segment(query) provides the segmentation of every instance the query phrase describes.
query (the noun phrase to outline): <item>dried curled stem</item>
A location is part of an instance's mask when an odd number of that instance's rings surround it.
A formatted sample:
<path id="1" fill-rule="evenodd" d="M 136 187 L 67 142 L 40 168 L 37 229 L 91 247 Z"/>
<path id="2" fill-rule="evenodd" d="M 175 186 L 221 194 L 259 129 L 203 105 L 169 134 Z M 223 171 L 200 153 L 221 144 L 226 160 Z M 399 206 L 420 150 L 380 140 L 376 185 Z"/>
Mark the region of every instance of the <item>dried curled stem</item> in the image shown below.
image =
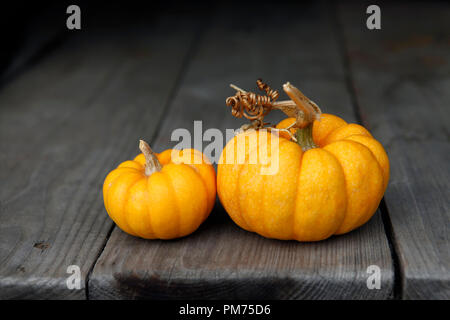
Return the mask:
<path id="1" fill-rule="evenodd" d="M 264 91 L 266 94 L 273 102 L 277 100 L 279 96 L 279 92 L 277 90 L 273 90 L 268 84 L 263 82 L 262 79 L 257 79 L 256 83 L 258 88 L 262 91 Z"/>
<path id="2" fill-rule="evenodd" d="M 255 123 L 260 127 L 264 127 L 264 117 L 273 109 L 277 109 L 283 111 L 287 116 L 295 118 L 296 122 L 293 126 L 297 128 L 303 128 L 309 125 L 315 120 L 320 118 L 321 110 L 314 102 L 309 99 L 299 90 L 288 82 L 283 85 L 283 89 L 292 100 L 278 101 L 279 96 L 279 92 L 274 90 L 259 78 L 256 83 L 258 88 L 267 95 L 259 95 L 252 92 L 248 92 L 232 84 L 230 86 L 236 90 L 236 95 L 226 98 L 226 104 L 232 108 L 232 115 L 239 118 L 243 116 Z"/>
<path id="3" fill-rule="evenodd" d="M 278 91 L 272 89 L 260 79 L 258 79 L 257 84 L 258 88 L 266 93 L 266 95 L 261 95 L 251 92 L 247 92 L 231 84 L 230 86 L 237 91 L 235 95 L 226 99 L 226 104 L 231 107 L 233 116 L 241 118 L 243 116 L 253 122 L 256 121 L 262 126 L 264 117 L 269 113 L 272 108 L 274 102 L 278 99 L 279 95 Z"/>

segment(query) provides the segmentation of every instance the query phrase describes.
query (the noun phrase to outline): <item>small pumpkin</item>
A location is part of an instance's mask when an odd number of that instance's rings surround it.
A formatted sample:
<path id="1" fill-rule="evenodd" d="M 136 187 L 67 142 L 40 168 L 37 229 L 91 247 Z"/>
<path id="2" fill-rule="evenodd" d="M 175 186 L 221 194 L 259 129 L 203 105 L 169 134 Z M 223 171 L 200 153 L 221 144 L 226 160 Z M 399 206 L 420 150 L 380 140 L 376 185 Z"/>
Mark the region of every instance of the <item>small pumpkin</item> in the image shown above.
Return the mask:
<path id="1" fill-rule="evenodd" d="M 216 194 L 216 177 L 214 168 L 206 157 L 201 152 L 194 149 L 185 149 L 181 151 L 169 149 L 159 154 L 153 152 L 149 145 L 141 139 L 140 144 L 141 153 L 132 160 L 125 161 L 107 175 L 103 187 L 104 205 L 110 217 L 120 229 L 129 234 L 148 239 L 171 239 L 185 236 L 195 231 L 208 216 L 214 205 Z"/>
<path id="2" fill-rule="evenodd" d="M 375 212 L 385 192 L 389 178 L 389 160 L 384 148 L 365 128 L 357 124 L 349 124 L 339 117 L 329 114 L 314 114 L 301 119 L 292 117 L 281 121 L 269 135 L 263 136 L 261 128 L 252 129 L 242 132 L 229 141 L 223 151 L 218 165 L 217 182 L 218 195 L 222 204 L 234 222 L 244 229 L 266 237 L 286 240 L 313 241 L 323 240 L 335 234 L 342 234 L 352 231 L 367 222 Z M 263 175 L 261 169 L 274 161 L 275 154 L 270 151 L 268 137 L 280 129 L 278 144 L 278 171 L 271 175 Z M 229 154 L 233 155 L 245 153 L 245 161 L 238 162 L 238 157 L 227 158 Z M 299 115 L 303 115 L 307 112 L 316 112 L 311 108 L 304 108 Z M 268 161 L 265 165 L 259 154 L 267 154 Z M 245 144 L 239 143 L 237 139 L 245 139 Z M 251 164 L 249 159 L 255 159 L 259 162 Z M 292 127 L 297 122 L 302 124 L 297 127 Z M 252 146 L 250 141 L 257 141 Z M 307 124 L 306 118 L 312 120 Z"/>

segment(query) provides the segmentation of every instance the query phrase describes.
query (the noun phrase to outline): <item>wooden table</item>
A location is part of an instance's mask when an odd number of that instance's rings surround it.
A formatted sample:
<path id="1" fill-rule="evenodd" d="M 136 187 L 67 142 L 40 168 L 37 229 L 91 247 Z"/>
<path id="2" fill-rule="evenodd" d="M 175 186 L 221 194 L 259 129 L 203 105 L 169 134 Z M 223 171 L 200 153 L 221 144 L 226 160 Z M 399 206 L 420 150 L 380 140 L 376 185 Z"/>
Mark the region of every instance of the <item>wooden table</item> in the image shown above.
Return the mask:
<path id="1" fill-rule="evenodd" d="M 94 11 L 84 7 L 82 31 L 67 31 L 58 16 L 58 25 L 48 29 L 21 53 L 19 61 L 2 80 L 0 101 L 0 299 L 114 299 L 143 298 L 230 299 L 450 299 L 449 219 L 450 215 L 450 149 L 448 124 L 450 120 L 450 6 L 443 2 L 382 4 L 382 30 L 366 29 L 366 7 L 358 3 L 335 5 L 325 2 L 314 2 L 300 6 L 262 4 L 246 8 L 225 2 L 214 6 L 186 6 L 135 10 L 132 15 L 110 8 Z M 231 82 L 252 90 L 258 77 L 268 80 L 275 88 L 290 80 L 326 112 L 336 114 L 348 121 L 363 123 L 386 148 L 391 161 L 391 178 L 388 189 L 378 211 L 366 225 L 348 234 L 315 243 L 270 240 L 240 229 L 231 221 L 218 201 L 209 219 L 192 236 L 172 241 L 150 241 L 131 237 L 115 227 L 104 209 L 101 188 L 106 174 L 121 162 L 137 154 L 137 140 L 144 137 L 157 152 L 175 145 L 170 139 L 173 129 L 184 128 L 193 131 L 193 120 L 203 120 L 203 128 L 237 128 L 244 122 L 233 117 L 223 101 L 234 92 L 227 86 Z M 70 265 L 80 266 L 82 280 L 80 289 L 69 290 L 66 283 Z M 370 265 L 378 266 L 381 273 L 381 289 L 369 289 L 367 285 Z"/>

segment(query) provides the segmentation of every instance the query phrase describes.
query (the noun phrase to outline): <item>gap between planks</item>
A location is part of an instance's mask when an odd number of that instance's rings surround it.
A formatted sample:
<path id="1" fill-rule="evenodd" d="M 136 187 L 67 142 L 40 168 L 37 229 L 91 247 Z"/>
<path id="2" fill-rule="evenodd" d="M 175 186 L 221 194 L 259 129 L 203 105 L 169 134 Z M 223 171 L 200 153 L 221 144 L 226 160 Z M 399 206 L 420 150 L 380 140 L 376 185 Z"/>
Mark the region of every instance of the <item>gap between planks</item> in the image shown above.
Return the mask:
<path id="1" fill-rule="evenodd" d="M 338 14 L 338 4 L 334 2 L 328 8 L 333 11 L 331 14 L 335 26 L 335 30 L 339 51 L 341 56 L 344 69 L 347 88 L 351 101 L 355 117 L 358 123 L 368 128 L 368 124 L 363 120 L 355 89 L 353 76 L 350 67 L 350 61 L 348 55 L 348 45 L 344 33 L 343 27 Z M 379 204 L 379 208 L 391 255 L 394 275 L 393 294 L 393 299 L 400 299 L 402 295 L 402 286 L 400 264 L 399 258 L 395 246 L 393 230 L 384 196 Z"/>
<path id="2" fill-rule="evenodd" d="M 151 138 L 151 141 L 155 141 L 159 137 L 159 132 L 165 120 L 169 114 L 174 98 L 179 90 L 181 83 L 191 61 L 201 41 L 203 35 L 207 29 L 207 24 L 210 19 L 210 15 L 207 15 L 208 18 L 203 18 L 202 22 L 195 28 L 193 39 L 191 41 L 188 49 L 184 57 L 172 88 L 168 96 L 166 104 L 163 107 L 166 112 L 163 112 L 158 121 L 154 132 Z M 85 285 L 86 299 L 89 300 L 89 282 L 93 271 L 109 240 L 112 233 L 117 226 L 113 223 L 101 248 L 85 279 Z"/>

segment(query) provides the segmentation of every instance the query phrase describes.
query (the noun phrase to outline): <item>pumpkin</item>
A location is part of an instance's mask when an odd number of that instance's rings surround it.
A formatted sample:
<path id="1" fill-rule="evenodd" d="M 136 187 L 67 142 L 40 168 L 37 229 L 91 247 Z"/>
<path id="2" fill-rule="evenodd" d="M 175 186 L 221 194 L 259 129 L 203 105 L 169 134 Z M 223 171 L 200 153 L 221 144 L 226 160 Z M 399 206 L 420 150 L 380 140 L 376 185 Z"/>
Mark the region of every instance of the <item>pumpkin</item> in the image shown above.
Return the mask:
<path id="1" fill-rule="evenodd" d="M 339 117 L 329 114 L 310 116 L 311 123 L 297 127 L 291 127 L 299 119 L 289 118 L 282 121 L 266 135 L 261 128 L 246 130 L 233 137 L 224 148 L 218 165 L 217 180 L 218 195 L 223 206 L 234 222 L 242 228 L 266 237 L 285 240 L 314 241 L 322 240 L 334 235 L 344 234 L 353 230 L 367 222 L 375 213 L 387 187 L 389 176 L 389 160 L 384 148 L 365 128 L 357 124 L 349 124 Z M 262 169 L 275 161 L 278 165 L 278 170 L 273 174 L 262 174 Z M 270 146 L 277 140 L 278 148 L 275 154 Z M 237 154 L 241 154 L 244 161 L 239 161 Z M 266 154 L 266 161 L 260 154 Z M 249 160 L 257 159 L 256 163 Z"/>
<path id="2" fill-rule="evenodd" d="M 125 161 L 107 175 L 103 187 L 104 205 L 110 217 L 120 229 L 131 235 L 147 239 L 171 239 L 185 236 L 195 231 L 208 216 L 214 206 L 216 194 L 216 181 L 215 170 L 206 157 L 201 152 L 194 149 L 174 150 L 169 149 L 159 154 L 153 152 L 146 142 L 141 140 L 140 145 L 141 153 L 132 160 Z"/>

